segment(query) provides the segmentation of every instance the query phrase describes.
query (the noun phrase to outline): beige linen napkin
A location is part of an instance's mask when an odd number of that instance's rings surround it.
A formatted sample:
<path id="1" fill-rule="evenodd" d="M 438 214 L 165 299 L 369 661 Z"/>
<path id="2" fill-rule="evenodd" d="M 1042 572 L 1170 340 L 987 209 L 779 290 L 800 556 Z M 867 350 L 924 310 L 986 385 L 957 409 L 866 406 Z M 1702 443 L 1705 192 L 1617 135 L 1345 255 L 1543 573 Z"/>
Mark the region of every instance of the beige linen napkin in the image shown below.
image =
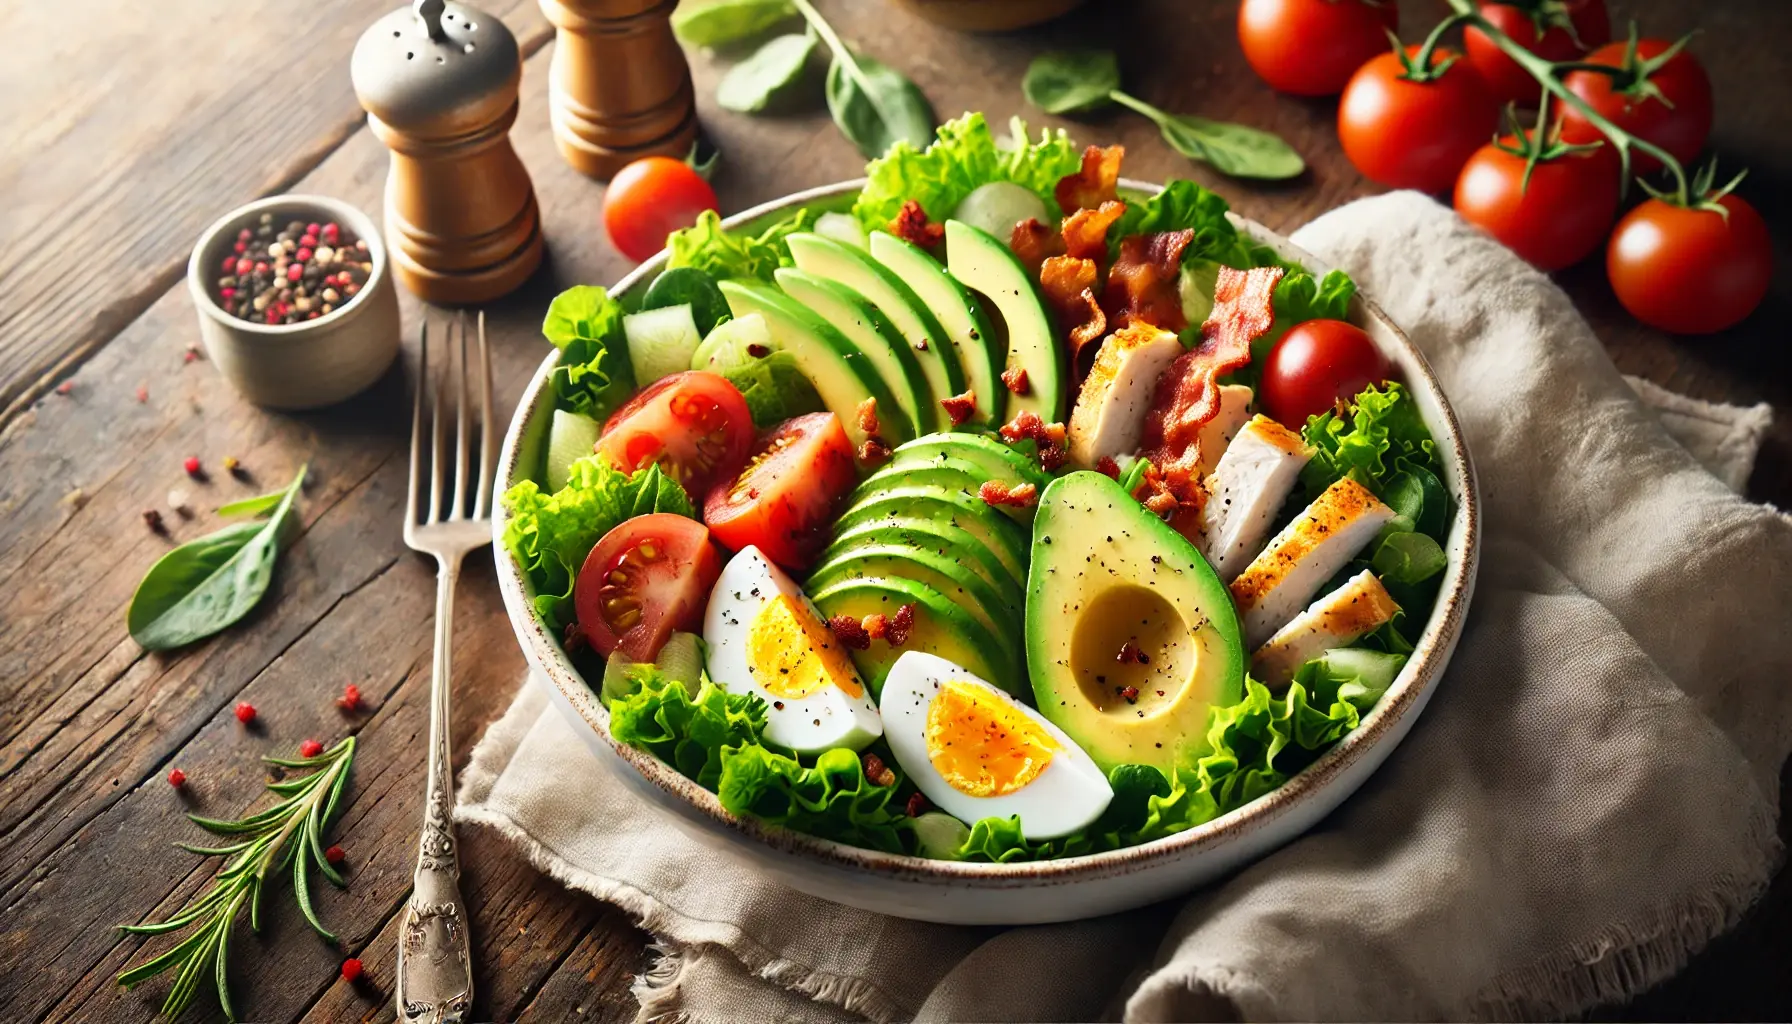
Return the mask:
<path id="1" fill-rule="evenodd" d="M 1703 404 L 1621 378 L 1563 293 L 1427 197 L 1400 192 L 1343 207 L 1297 232 L 1295 241 L 1353 274 L 1427 354 L 1456 405 L 1476 461 L 1486 510 L 1482 572 L 1464 638 L 1422 721 L 1372 780 L 1312 832 L 1229 878 L 1180 901 L 1088 922 L 1004 930 L 918 924 L 849 910 L 783 889 L 690 838 L 612 779 L 537 686 L 528 686 L 480 744 L 463 779 L 459 818 L 500 829 L 557 879 L 622 906 L 656 936 L 662 956 L 637 984 L 644 1018 L 674 1016 L 695 1021 L 1179 1019 L 1240 1015 L 1248 1019 L 1558 1017 L 1631 995 L 1671 974 L 1760 894 L 1780 856 L 1776 828 L 1778 769 L 1792 745 L 1792 633 L 1792 520 L 1738 497 L 1766 425 L 1769 411 Z"/>

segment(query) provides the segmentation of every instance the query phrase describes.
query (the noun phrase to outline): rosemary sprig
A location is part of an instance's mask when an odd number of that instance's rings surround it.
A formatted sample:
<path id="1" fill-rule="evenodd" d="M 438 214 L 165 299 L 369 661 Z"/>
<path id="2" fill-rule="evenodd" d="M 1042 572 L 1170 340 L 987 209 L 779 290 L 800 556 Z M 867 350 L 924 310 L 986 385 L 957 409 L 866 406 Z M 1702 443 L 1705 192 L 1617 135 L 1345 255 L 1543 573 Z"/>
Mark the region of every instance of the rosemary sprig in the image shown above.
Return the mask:
<path id="1" fill-rule="evenodd" d="M 311 774 L 270 783 L 268 789 L 283 799 L 278 804 L 233 822 L 188 814 L 195 825 L 235 841 L 212 848 L 177 842 L 180 848 L 199 855 L 230 857 L 209 888 L 176 914 L 161 923 L 118 926 L 128 934 L 162 934 L 197 924 L 197 929 L 168 951 L 117 976 L 126 989 L 176 967 L 175 981 L 160 1011 L 170 1019 L 187 1009 L 209 974 L 226 1018 L 236 1021 L 228 989 L 227 966 L 231 931 L 238 914 L 247 903 L 251 928 L 259 932 L 261 897 L 270 878 L 290 868 L 296 900 L 305 917 L 319 934 L 333 943 L 337 937 L 322 925 L 311 904 L 308 871 L 313 863 L 331 883 L 341 888 L 347 883 L 328 860 L 320 837 L 336 810 L 353 760 L 356 740 L 351 735 L 316 757 L 297 759 L 263 758 L 267 763 L 289 769 L 317 769 Z"/>

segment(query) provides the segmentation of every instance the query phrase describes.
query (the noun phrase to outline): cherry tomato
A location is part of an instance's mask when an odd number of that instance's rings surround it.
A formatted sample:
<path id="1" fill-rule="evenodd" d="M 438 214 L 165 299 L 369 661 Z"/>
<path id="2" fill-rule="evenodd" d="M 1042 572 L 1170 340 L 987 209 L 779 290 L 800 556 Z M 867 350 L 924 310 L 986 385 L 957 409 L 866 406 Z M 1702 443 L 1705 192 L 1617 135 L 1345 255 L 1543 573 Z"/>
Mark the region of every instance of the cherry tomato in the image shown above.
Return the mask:
<path id="1" fill-rule="evenodd" d="M 1607 73 L 1574 70 L 1563 79 L 1566 87 L 1604 117 L 1625 130 L 1665 150 L 1682 164 L 1692 162 L 1703 148 L 1712 126 L 1713 104 L 1710 81 L 1702 65 L 1684 49 L 1648 75 L 1647 79 L 1615 88 L 1619 83 Z M 1603 138 L 1602 133 L 1571 105 L 1562 105 L 1562 138 L 1570 142 L 1591 142 Z M 1583 59 L 1589 63 L 1623 67 L 1628 43 L 1619 42 L 1601 46 Z M 1637 43 L 1637 57 L 1644 62 L 1660 56 L 1673 45 L 1659 39 L 1643 39 Z M 1632 165 L 1636 173 L 1645 174 L 1661 167 L 1660 161 L 1639 151 L 1633 151 Z M 1645 94 L 1649 84 L 1660 93 L 1659 97 Z"/>
<path id="2" fill-rule="evenodd" d="M 615 468 L 631 473 L 656 462 L 692 495 L 702 495 L 715 480 L 732 478 L 746 458 L 755 437 L 747 402 L 733 384 L 719 375 L 705 371 L 685 371 L 655 381 L 614 412 L 606 422 L 595 447 Z"/>
<path id="3" fill-rule="evenodd" d="M 1691 209 L 1650 198 L 1621 219 L 1611 238 L 1607 252 L 1607 274 L 1620 301 L 1639 321 L 1678 334 L 1711 334 L 1737 324 L 1756 308 L 1769 290 L 1772 270 L 1772 244 L 1764 220 L 1749 203 L 1732 193 L 1716 200 L 1727 210 L 1727 217 L 1709 209 Z"/>
<path id="4" fill-rule="evenodd" d="M 653 661 L 670 632 L 698 630 L 711 588 L 721 573 L 722 559 L 703 524 L 673 513 L 653 513 L 624 521 L 604 535 L 588 555 L 576 579 L 573 594 L 579 629 L 598 652 L 606 657 L 618 650 L 634 661 Z"/>
<path id="5" fill-rule="evenodd" d="M 1264 364 L 1259 398 L 1266 413 L 1278 422 L 1297 429 L 1305 424 L 1309 417 L 1332 409 L 1339 400 L 1352 398 L 1370 384 L 1387 380 L 1392 366 L 1364 330 L 1343 321 L 1322 319 L 1295 324 L 1272 348 Z"/>
<path id="6" fill-rule="evenodd" d="M 1471 156 L 1456 184 L 1454 206 L 1462 218 L 1486 231 L 1538 268 L 1549 272 L 1577 263 L 1601 246 L 1616 215 L 1620 196 L 1620 167 L 1614 150 L 1608 145 L 1589 151 L 1570 152 L 1536 164 L 1525 183 L 1526 158 L 1490 143 Z M 1509 135 L 1499 141 L 1506 146 L 1516 146 L 1517 140 Z"/>
<path id="7" fill-rule="evenodd" d="M 1393 0 L 1378 4 L 1357 0 L 1243 0 L 1238 11 L 1238 34 L 1246 59 L 1261 78 L 1278 91 L 1307 96 L 1335 95 L 1343 89 L 1356 69 L 1389 47 L 1387 33 L 1398 29 L 1398 6 Z"/>
<path id="8" fill-rule="evenodd" d="M 1547 22 L 1548 28 L 1539 37 L 1532 11 L 1539 5 L 1537 0 L 1528 0 L 1528 4 L 1484 0 L 1478 5 L 1480 14 L 1519 45 L 1551 62 L 1570 61 L 1610 41 L 1610 21 L 1604 0 L 1566 0 L 1565 11 L 1572 34 L 1560 24 Z M 1498 48 L 1483 31 L 1471 26 L 1464 31 L 1465 50 L 1470 60 L 1497 101 L 1536 105 L 1541 97 L 1541 86 L 1530 74 Z"/>
<path id="9" fill-rule="evenodd" d="M 1449 190 L 1467 159 L 1497 131 L 1499 109 L 1468 62 L 1456 59 L 1440 77 L 1423 83 L 1407 80 L 1400 56 L 1390 51 L 1376 56 L 1354 73 L 1341 98 L 1338 115 L 1339 133 L 1346 154 L 1363 175 L 1390 188 L 1413 188 L 1433 194 Z M 1457 55 L 1440 46 L 1433 54 L 1433 67 Z M 1409 56 L 1418 52 L 1418 45 L 1406 48 Z"/>
<path id="10" fill-rule="evenodd" d="M 736 478 L 719 481 L 708 493 L 702 514 L 716 540 L 734 552 L 753 544 L 776 564 L 792 570 L 805 569 L 825 539 L 835 506 L 856 481 L 854 449 L 836 415 L 820 411 L 785 421 L 763 437 Z"/>
<path id="11" fill-rule="evenodd" d="M 608 184 L 603 201 L 603 221 L 613 245 L 627 257 L 640 263 L 663 249 L 668 233 L 693 225 L 703 210 L 720 210 L 716 194 L 710 184 L 685 162 L 668 157 L 656 156 L 636 160 L 623 167 Z"/>

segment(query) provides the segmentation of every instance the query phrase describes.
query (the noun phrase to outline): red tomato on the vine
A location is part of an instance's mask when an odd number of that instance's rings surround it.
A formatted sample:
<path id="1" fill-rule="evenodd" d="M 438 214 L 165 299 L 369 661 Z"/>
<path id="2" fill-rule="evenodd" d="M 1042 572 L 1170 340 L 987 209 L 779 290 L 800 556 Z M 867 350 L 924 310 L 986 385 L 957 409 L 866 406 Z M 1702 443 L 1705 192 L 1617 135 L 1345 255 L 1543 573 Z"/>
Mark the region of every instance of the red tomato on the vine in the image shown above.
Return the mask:
<path id="1" fill-rule="evenodd" d="M 1242 0 L 1238 17 L 1238 33 L 1245 58 L 1262 79 L 1278 91 L 1307 96 L 1335 95 L 1342 90 L 1358 67 L 1388 48 L 1387 33 L 1398 30 L 1398 6 L 1393 0 Z"/>
<path id="2" fill-rule="evenodd" d="M 1282 424 L 1299 429 L 1309 417 L 1332 409 L 1339 400 L 1352 398 L 1368 386 L 1388 379 L 1392 366 L 1364 330 L 1340 320 L 1316 319 L 1293 325 L 1275 345 L 1265 360 L 1259 398 L 1268 415 Z"/>
<path id="3" fill-rule="evenodd" d="M 668 233 L 693 225 L 703 210 L 720 210 L 715 190 L 698 172 L 681 160 L 657 156 L 636 160 L 623 167 L 610 182 L 604 195 L 603 218 L 607 233 L 615 247 L 627 257 L 640 263 L 664 248 Z"/>
<path id="4" fill-rule="evenodd" d="M 756 437 L 747 402 L 731 382 L 719 375 L 705 371 L 685 371 L 654 381 L 608 417 L 594 449 L 616 468 L 630 474 L 655 463 L 684 487 L 698 501 L 715 480 L 731 478 L 746 459 Z"/>
<path id="5" fill-rule="evenodd" d="M 1763 218 L 1748 202 L 1731 193 L 1714 200 L 1726 211 L 1684 207 L 1652 197 L 1623 217 L 1611 237 L 1607 253 L 1607 273 L 1617 297 L 1630 313 L 1646 324 L 1677 334 L 1702 334 L 1720 331 L 1741 321 L 1761 303 L 1771 285 L 1772 243 Z"/>
<path id="6" fill-rule="evenodd" d="M 1663 149 L 1684 165 L 1694 160 L 1707 142 L 1713 118 L 1712 90 L 1708 76 L 1695 56 L 1683 49 L 1655 65 L 1675 44 L 1656 39 L 1641 39 L 1636 46 L 1638 73 L 1630 82 L 1596 71 L 1572 71 L 1564 79 L 1565 86 L 1602 116 L 1628 132 Z M 1562 105 L 1562 138 L 1570 142 L 1591 142 L 1603 138 L 1602 132 L 1571 105 Z M 1605 44 L 1583 59 L 1589 63 L 1625 69 L 1628 42 Z M 1662 166 L 1660 161 L 1640 151 L 1632 151 L 1632 165 L 1637 174 L 1648 173 Z"/>
<path id="7" fill-rule="evenodd" d="M 1456 185 L 1453 205 L 1464 219 L 1488 232 L 1536 267 L 1548 272 L 1572 265 L 1594 252 L 1605 239 L 1618 209 L 1621 186 L 1619 161 L 1609 144 L 1590 151 L 1567 152 L 1537 163 L 1525 181 L 1527 158 L 1511 150 L 1521 145 L 1515 137 L 1508 136 L 1482 147 L 1468 160 Z"/>
<path id="8" fill-rule="evenodd" d="M 832 412 L 819 412 L 793 418 L 772 429 L 756 446 L 737 476 L 717 481 L 703 502 L 703 518 L 717 541 L 733 551 L 756 545 L 768 559 L 787 569 L 804 570 L 826 538 L 836 504 L 856 482 L 855 451 L 838 418 Z"/>
<path id="9" fill-rule="evenodd" d="M 1412 81 L 1400 54 L 1385 51 L 1359 68 L 1346 87 L 1338 111 L 1339 135 L 1346 154 L 1361 173 L 1384 186 L 1438 193 L 1451 189 L 1464 163 L 1498 128 L 1499 109 L 1471 65 L 1446 47 L 1438 47 L 1432 55 L 1432 69 L 1449 62 L 1445 71 L 1429 81 Z M 1419 51 L 1418 45 L 1405 48 L 1408 59 Z"/>
<path id="10" fill-rule="evenodd" d="M 1539 36 L 1536 13 L 1543 5 L 1540 0 L 1515 0 L 1508 2 L 1485 0 L 1479 4 L 1479 14 L 1519 45 L 1551 62 L 1569 61 L 1610 41 L 1610 21 L 1604 0 L 1566 0 L 1564 13 L 1572 32 L 1558 22 L 1545 21 L 1546 28 Z M 1472 25 L 1464 30 L 1465 53 L 1497 100 L 1535 105 L 1541 97 L 1541 85 L 1523 68 L 1500 50 L 1485 33 Z"/>

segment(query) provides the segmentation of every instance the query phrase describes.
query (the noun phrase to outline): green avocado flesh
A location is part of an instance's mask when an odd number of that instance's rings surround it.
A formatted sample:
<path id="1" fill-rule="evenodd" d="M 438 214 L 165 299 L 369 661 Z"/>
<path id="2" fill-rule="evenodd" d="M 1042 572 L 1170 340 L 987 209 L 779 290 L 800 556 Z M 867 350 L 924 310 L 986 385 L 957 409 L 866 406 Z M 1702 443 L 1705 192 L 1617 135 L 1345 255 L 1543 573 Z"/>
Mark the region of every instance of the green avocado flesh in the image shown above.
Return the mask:
<path id="1" fill-rule="evenodd" d="M 867 650 L 851 652 L 853 661 L 875 696 L 881 694 L 883 683 L 895 661 L 906 651 L 919 650 L 942 657 L 1012 693 L 1020 693 L 1024 684 L 1023 666 L 1009 658 L 993 635 L 959 606 L 931 587 L 901 577 L 844 579 L 810 595 L 817 608 L 829 619 L 842 614 L 858 620 L 875 613 L 893 617 L 903 604 L 915 605 L 913 627 L 903 647 L 894 647 L 883 641 L 873 641 Z"/>
<path id="2" fill-rule="evenodd" d="M 955 429 L 938 400 L 964 392 L 965 378 L 953 348 L 940 322 L 903 279 L 871 257 L 867 251 L 814 233 L 792 234 L 787 241 L 797 269 L 843 285 L 859 293 L 884 316 L 907 343 L 926 382 L 924 402 L 932 415 L 916 423 L 917 430 L 946 430 Z"/>
<path id="3" fill-rule="evenodd" d="M 973 464 L 987 472 L 990 476 L 1011 486 L 1028 482 L 1042 488 L 1049 482 L 1050 476 L 1031 457 L 1016 451 L 990 435 L 964 432 L 925 435 L 898 447 L 893 453 L 887 468 L 917 467 L 949 458 Z"/>
<path id="4" fill-rule="evenodd" d="M 989 472 L 981 465 L 951 456 L 925 457 L 914 465 L 887 465 L 864 480 L 848 497 L 848 505 L 855 505 L 894 486 L 924 484 L 960 493 L 981 503 L 980 490 L 984 483 L 996 480 L 1009 487 L 1032 481 L 1016 476 L 996 475 Z M 1034 508 L 1000 505 L 997 512 L 1024 526 L 1032 521 Z"/>
<path id="5" fill-rule="evenodd" d="M 826 564 L 842 554 L 855 549 L 897 543 L 938 553 L 955 559 L 997 591 L 1010 606 L 1020 609 L 1024 595 L 1025 575 L 1017 577 L 971 532 L 957 526 L 948 518 L 937 519 L 926 518 L 927 507 L 921 507 L 919 515 L 896 513 L 872 519 L 840 532 L 819 557 L 818 564 Z"/>
<path id="6" fill-rule="evenodd" d="M 876 524 L 891 524 L 904 517 L 917 516 L 950 526 L 972 536 L 1016 581 L 1025 582 L 1028 570 L 1026 538 L 1018 524 L 989 506 L 973 493 L 921 483 L 905 482 L 864 498 L 849 508 L 835 523 L 836 538 L 842 538 L 856 529 Z"/>
<path id="7" fill-rule="evenodd" d="M 975 406 L 974 419 L 985 424 L 1000 424 L 1005 388 L 1000 379 L 1005 357 L 1002 343 L 978 300 L 934 258 L 918 247 L 880 230 L 870 236 L 870 250 L 873 258 L 896 274 L 920 299 L 939 322 L 963 370 L 965 383 L 973 393 Z"/>
<path id="8" fill-rule="evenodd" d="M 908 423 L 927 430 L 934 418 L 934 408 L 929 401 L 926 382 L 909 348 L 887 319 L 856 291 L 837 283 L 788 267 L 775 271 L 775 280 L 785 293 L 810 309 L 840 332 L 871 364 Z M 887 413 L 880 405 L 880 419 Z"/>
<path id="9" fill-rule="evenodd" d="M 1121 764 L 1148 764 L 1167 771 L 1191 766 L 1205 750 L 1204 729 L 1210 705 L 1230 705 L 1242 698 L 1245 654 L 1238 617 L 1226 587 L 1192 544 L 1126 494 L 1119 483 L 1098 472 L 1075 472 L 1054 481 L 1042 493 L 1035 519 L 1025 618 L 1027 667 L 1038 709 L 1076 741 L 1105 770 Z"/>
<path id="10" fill-rule="evenodd" d="M 947 262 L 950 273 L 961 283 L 988 298 L 1005 322 L 1007 342 L 1005 369 L 1025 370 L 1028 384 L 1025 395 L 1002 390 L 1007 403 L 1001 419 L 1006 422 L 1022 411 L 1032 411 L 1048 422 L 1060 422 L 1065 414 L 1062 356 L 1049 315 L 1032 278 L 1006 244 L 984 231 L 957 220 L 947 220 L 945 227 Z"/>
<path id="11" fill-rule="evenodd" d="M 1022 627 L 1021 605 L 1004 599 L 1004 595 L 975 572 L 960 565 L 952 556 L 930 548 L 894 540 L 889 543 L 856 548 L 820 565 L 805 583 L 805 590 L 820 591 L 836 581 L 891 576 L 912 580 L 934 588 L 974 618 L 1002 643 L 1016 663 L 1022 659 L 1017 639 Z"/>

